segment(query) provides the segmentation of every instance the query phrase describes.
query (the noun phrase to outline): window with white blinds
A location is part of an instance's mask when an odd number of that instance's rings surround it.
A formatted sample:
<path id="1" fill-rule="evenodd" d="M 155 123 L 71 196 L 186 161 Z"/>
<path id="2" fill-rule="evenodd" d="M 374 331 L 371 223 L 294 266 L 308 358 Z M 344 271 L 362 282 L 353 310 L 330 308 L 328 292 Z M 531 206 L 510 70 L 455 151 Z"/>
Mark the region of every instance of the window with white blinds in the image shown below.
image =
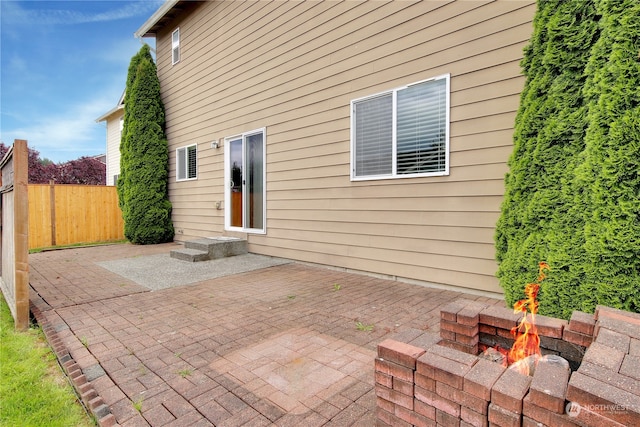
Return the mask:
<path id="1" fill-rule="evenodd" d="M 392 155 L 393 115 L 393 95 L 385 94 L 354 103 L 355 155 L 355 172 L 357 176 L 384 175 L 392 173 Z"/>
<path id="2" fill-rule="evenodd" d="M 176 151 L 176 177 L 177 181 L 191 180 L 197 178 L 197 147 L 194 143 L 194 145 L 178 148 Z"/>
<path id="3" fill-rule="evenodd" d="M 448 175 L 449 117 L 449 74 L 438 77 L 399 88 L 380 94 L 352 101 L 352 180 L 425 176 Z"/>
<path id="4" fill-rule="evenodd" d="M 178 27 L 177 29 L 173 31 L 172 36 L 172 66 L 180 61 L 180 31 Z"/>

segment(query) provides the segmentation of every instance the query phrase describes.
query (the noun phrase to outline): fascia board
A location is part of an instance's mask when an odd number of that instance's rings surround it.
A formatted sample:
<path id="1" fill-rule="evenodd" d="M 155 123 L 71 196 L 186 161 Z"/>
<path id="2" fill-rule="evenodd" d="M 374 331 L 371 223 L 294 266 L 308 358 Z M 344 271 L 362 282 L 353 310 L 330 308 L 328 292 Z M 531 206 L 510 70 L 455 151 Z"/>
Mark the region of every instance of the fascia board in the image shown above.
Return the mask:
<path id="1" fill-rule="evenodd" d="M 137 38 L 141 38 L 149 35 L 149 31 L 177 4 L 179 0 L 168 0 L 152 15 L 147 20 L 133 35 Z"/>
<path id="2" fill-rule="evenodd" d="M 115 113 L 119 111 L 124 109 L 124 105 L 118 105 L 101 116 L 95 120 L 96 124 L 106 120 Z"/>

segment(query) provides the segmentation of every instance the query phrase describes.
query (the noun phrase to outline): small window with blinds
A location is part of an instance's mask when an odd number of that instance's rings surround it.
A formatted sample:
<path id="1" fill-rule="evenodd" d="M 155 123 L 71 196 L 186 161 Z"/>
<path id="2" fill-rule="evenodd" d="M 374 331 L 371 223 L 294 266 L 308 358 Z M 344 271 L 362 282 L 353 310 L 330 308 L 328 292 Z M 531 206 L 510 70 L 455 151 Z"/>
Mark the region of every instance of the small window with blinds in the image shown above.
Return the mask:
<path id="1" fill-rule="evenodd" d="M 193 180 L 197 178 L 197 147 L 196 144 L 176 149 L 176 177 L 177 181 Z"/>
<path id="2" fill-rule="evenodd" d="M 180 61 L 180 29 L 178 28 L 172 32 L 172 65 L 174 65 Z"/>
<path id="3" fill-rule="evenodd" d="M 449 74 L 356 100 L 351 103 L 352 140 L 351 179 L 356 180 L 448 175 L 449 170 Z"/>

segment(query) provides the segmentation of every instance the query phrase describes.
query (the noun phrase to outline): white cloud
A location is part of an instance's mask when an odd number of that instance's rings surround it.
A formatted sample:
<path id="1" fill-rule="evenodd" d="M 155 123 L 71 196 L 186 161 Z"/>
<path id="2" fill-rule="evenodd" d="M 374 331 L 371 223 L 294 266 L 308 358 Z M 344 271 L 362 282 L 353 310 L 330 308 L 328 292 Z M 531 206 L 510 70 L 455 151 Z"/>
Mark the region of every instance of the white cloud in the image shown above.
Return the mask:
<path id="1" fill-rule="evenodd" d="M 106 133 L 104 123 L 96 124 L 95 119 L 114 107 L 124 89 L 128 64 L 131 58 L 140 48 L 139 42 L 133 38 L 133 28 L 126 34 L 108 31 L 98 36 L 101 41 L 96 48 L 88 42 L 81 54 L 75 53 L 71 45 L 66 57 L 56 57 L 56 62 L 47 66 L 31 64 L 28 43 L 13 43 L 20 48 L 13 52 L 6 52 L 3 61 L 2 77 L 5 82 L 11 81 L 11 85 L 3 87 L 0 135 L 0 139 L 7 144 L 12 144 L 14 139 L 27 139 L 30 147 L 40 152 L 41 156 L 57 162 L 74 159 L 84 155 L 95 155 L 105 151 Z M 25 7 L 24 2 L 0 1 L 3 39 L 7 34 L 18 42 L 24 41 L 25 31 L 32 31 L 37 27 L 45 27 L 49 24 L 64 25 L 122 20 L 133 17 L 145 19 L 162 4 L 160 0 L 99 2 L 100 13 L 91 13 L 89 9 L 97 9 L 89 2 L 70 1 L 54 3 L 59 10 L 47 10 L 53 3 L 32 1 Z M 86 25 L 79 28 L 79 34 L 99 25 Z M 49 39 L 44 39 L 37 46 L 47 50 Z M 50 28 L 56 34 L 70 34 L 66 31 Z M 33 54 L 33 58 L 42 61 L 43 55 Z"/>
<path id="2" fill-rule="evenodd" d="M 157 0 L 146 0 L 148 1 L 112 2 L 124 5 L 105 12 L 95 13 L 90 13 L 66 9 L 24 9 L 16 2 L 2 2 L 3 23 L 24 24 L 64 25 L 88 23 L 103 22 L 132 18 L 138 16 L 145 16 L 157 9 L 164 2 Z"/>
<path id="3" fill-rule="evenodd" d="M 41 157 L 46 157 L 57 162 L 75 159 L 82 156 L 99 154 L 105 152 L 105 145 L 106 131 L 103 125 L 96 124 L 95 119 L 114 107 L 117 102 L 117 96 L 106 92 L 100 96 L 69 107 L 64 111 L 53 112 L 49 115 L 41 117 L 33 117 L 31 125 L 19 128 L 4 130 L 0 138 L 7 144 L 12 144 L 14 139 L 26 139 L 30 147 L 40 152 Z"/>
<path id="4" fill-rule="evenodd" d="M 124 64 L 125 72 L 131 59 L 143 45 L 138 40 L 133 37 L 133 33 L 131 33 L 130 37 L 123 37 L 110 39 L 105 41 L 103 48 L 99 51 L 92 52 L 92 56 L 99 60 L 115 64 Z"/>
<path id="5" fill-rule="evenodd" d="M 76 19 L 78 19 L 77 23 L 94 22 L 102 22 L 122 19 L 126 19 L 142 15 L 146 15 L 150 12 L 148 11 L 157 9 L 159 3 L 163 2 L 151 1 L 132 2 L 120 8 L 102 13 L 92 14 L 74 14 Z"/>
<path id="6" fill-rule="evenodd" d="M 14 55 L 9 59 L 9 63 L 8 66 L 11 70 L 12 71 L 18 73 L 22 73 L 28 70 L 27 63 L 24 59 L 18 56 Z"/>

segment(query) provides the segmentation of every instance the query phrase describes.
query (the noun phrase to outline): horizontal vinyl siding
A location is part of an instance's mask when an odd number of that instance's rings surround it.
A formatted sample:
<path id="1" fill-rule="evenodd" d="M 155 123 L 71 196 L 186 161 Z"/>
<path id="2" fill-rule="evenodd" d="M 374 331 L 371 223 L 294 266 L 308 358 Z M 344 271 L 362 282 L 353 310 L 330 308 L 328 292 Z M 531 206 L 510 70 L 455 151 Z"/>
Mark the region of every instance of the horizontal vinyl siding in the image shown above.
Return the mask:
<path id="1" fill-rule="evenodd" d="M 191 4 L 157 35 L 158 67 L 167 118 L 167 134 L 170 146 L 170 194 L 177 240 L 224 234 L 224 210 L 215 210 L 215 202 L 224 200 L 224 148 L 211 148 L 212 141 L 265 126 L 267 135 L 267 235 L 248 235 L 251 252 L 436 283 L 500 293 L 495 274 L 493 236 L 504 189 L 503 179 L 512 145 L 513 123 L 524 81 L 519 68 L 523 48 L 531 34 L 534 2 L 435 2 L 242 2 L 226 1 Z M 443 74 L 451 73 L 450 175 L 439 177 L 350 182 L 350 100 Z M 198 145 L 198 180 L 175 183 L 175 148 L 194 143 Z M 171 32 L 180 26 L 181 62 L 171 66 Z"/>
<path id="2" fill-rule="evenodd" d="M 120 114 L 112 116 L 106 121 L 107 125 L 107 136 L 106 159 L 106 185 L 114 185 L 114 175 L 119 175 L 120 167 L 120 142 L 121 138 L 120 123 L 120 119 L 123 114 L 123 109 Z"/>

